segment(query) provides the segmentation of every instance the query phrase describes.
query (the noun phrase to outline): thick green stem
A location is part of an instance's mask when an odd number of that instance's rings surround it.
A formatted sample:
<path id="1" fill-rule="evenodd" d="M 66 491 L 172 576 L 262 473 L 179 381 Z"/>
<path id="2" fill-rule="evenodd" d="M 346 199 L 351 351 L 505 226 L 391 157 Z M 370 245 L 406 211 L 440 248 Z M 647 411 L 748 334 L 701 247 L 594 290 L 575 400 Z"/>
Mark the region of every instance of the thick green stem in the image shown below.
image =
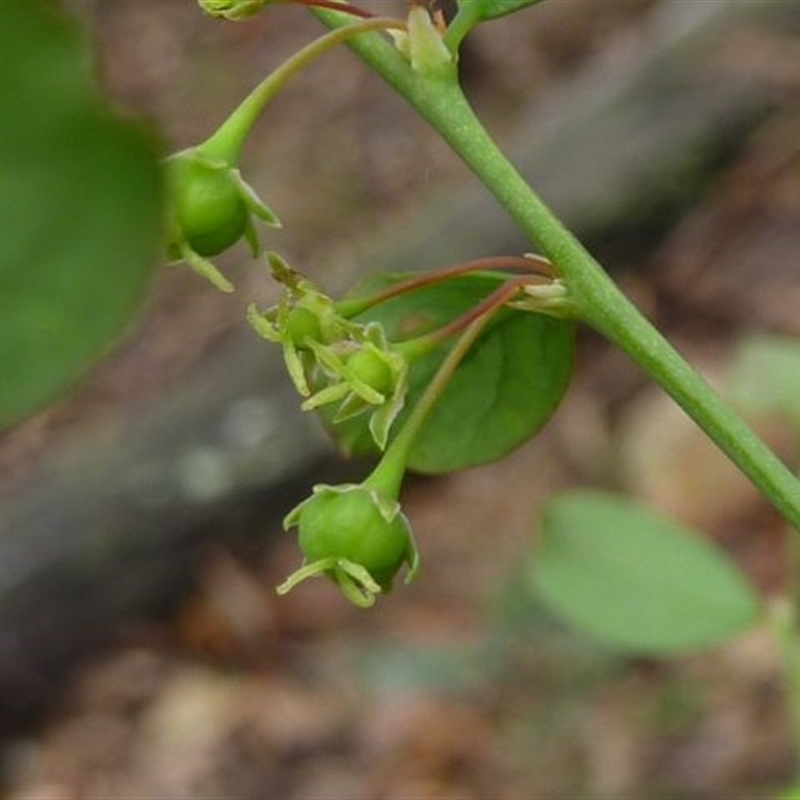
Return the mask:
<path id="1" fill-rule="evenodd" d="M 350 47 L 410 103 L 429 122 L 478 177 L 548 259 L 565 282 L 578 315 L 630 355 L 645 370 L 684 408 L 717 445 L 731 458 L 796 529 L 800 530 L 800 483 L 739 416 L 734 413 L 618 289 L 599 264 L 549 210 L 504 155 L 480 123 L 456 82 L 419 76 L 390 44 L 376 36 L 364 36 L 350 43 Z M 328 26 L 342 25 L 341 15 L 318 11 L 318 15 Z"/>

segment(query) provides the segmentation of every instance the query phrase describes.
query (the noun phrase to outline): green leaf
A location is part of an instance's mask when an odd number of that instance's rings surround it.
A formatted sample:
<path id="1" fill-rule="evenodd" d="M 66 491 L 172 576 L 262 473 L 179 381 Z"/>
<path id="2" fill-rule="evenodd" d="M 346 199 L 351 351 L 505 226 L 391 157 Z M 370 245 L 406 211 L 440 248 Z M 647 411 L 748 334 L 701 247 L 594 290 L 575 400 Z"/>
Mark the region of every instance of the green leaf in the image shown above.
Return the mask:
<path id="1" fill-rule="evenodd" d="M 537 432 L 555 411 L 566 389 L 571 374 L 575 327 L 567 321 L 529 312 L 503 310 L 465 357 L 420 433 L 409 460 L 408 468 L 425 473 L 441 473 L 498 460 Z M 375 320 L 382 323 L 390 340 L 407 339 L 441 327 L 465 312 L 495 289 L 505 276 L 479 273 L 465 276 L 394 298 L 359 317 L 359 321 Z M 396 433 L 430 381 L 448 350 L 445 345 L 412 365 L 409 375 L 409 390 L 404 409 L 391 430 Z M 375 447 L 362 416 L 339 425 L 333 433 L 347 452 L 358 454 L 375 453 Z M 381 285 L 396 282 L 408 275 L 380 276 Z"/>
<path id="2" fill-rule="evenodd" d="M 796 784 L 780 790 L 775 796 L 775 800 L 800 800 L 800 784 Z"/>
<path id="3" fill-rule="evenodd" d="M 0 346 L 0 428 L 11 423 L 61 395 L 104 352 L 141 304 L 162 238 L 159 160 L 155 141 L 140 128 L 113 116 L 96 92 L 91 77 L 85 44 L 73 21 L 49 0 L 4 0 L 0 4 L 0 45 L 4 66 L 0 74 Z"/>
<path id="4" fill-rule="evenodd" d="M 497 18 L 513 13 L 541 1 L 539 0 L 459 0 L 459 7 L 470 5 L 470 12 L 475 13 L 472 7 L 479 7 L 479 17 L 483 20 L 489 20 Z"/>
<path id="5" fill-rule="evenodd" d="M 687 651 L 715 644 L 755 624 L 761 611 L 758 597 L 736 565 L 718 547 L 676 523 L 620 498 L 599 492 L 581 491 L 563 495 L 548 504 L 543 513 L 541 541 L 534 559 L 531 575 L 534 587 L 549 606 L 567 621 L 624 650 L 653 654 L 666 654 Z"/>
<path id="6" fill-rule="evenodd" d="M 728 381 L 733 401 L 745 411 L 758 416 L 777 415 L 783 417 L 796 426 L 800 427 L 800 342 L 797 338 L 772 335 L 758 335 L 748 339 L 743 343 L 735 357 Z"/>

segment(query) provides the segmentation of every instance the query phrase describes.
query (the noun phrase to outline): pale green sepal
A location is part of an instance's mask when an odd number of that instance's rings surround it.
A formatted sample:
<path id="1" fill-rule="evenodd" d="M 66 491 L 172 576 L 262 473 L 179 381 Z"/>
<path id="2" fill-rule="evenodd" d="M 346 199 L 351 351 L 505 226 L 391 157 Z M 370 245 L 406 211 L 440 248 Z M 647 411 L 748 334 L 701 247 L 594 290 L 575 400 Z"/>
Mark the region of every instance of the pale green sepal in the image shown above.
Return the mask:
<path id="1" fill-rule="evenodd" d="M 334 557 L 328 557 L 303 566 L 290 575 L 275 590 L 280 595 L 285 595 L 302 582 L 313 577 L 328 576 L 333 580 L 348 600 L 360 608 L 369 608 L 374 605 L 376 596 L 382 592 L 381 588 L 365 568 L 346 559 L 338 559 Z"/>
<path id="2" fill-rule="evenodd" d="M 291 342 L 283 348 L 284 361 L 289 375 L 298 393 L 303 397 L 307 397 L 311 394 L 311 390 L 306 379 L 302 355 Z"/>
<path id="3" fill-rule="evenodd" d="M 405 400 L 405 392 L 393 394 L 383 405 L 378 407 L 373 411 L 368 424 L 371 435 L 376 444 L 381 451 L 385 449 L 388 440 L 388 436 L 392 425 L 404 406 Z"/>
<path id="4" fill-rule="evenodd" d="M 428 11 L 422 5 L 414 5 L 409 12 L 408 21 L 408 53 L 413 71 L 426 78 L 454 80 L 456 76 L 456 65 L 453 55 L 444 42 L 442 36 L 436 27 Z"/>
<path id="5" fill-rule="evenodd" d="M 285 595 L 301 582 L 310 578 L 326 574 L 329 571 L 334 569 L 337 561 L 336 557 L 330 557 L 304 565 L 287 577 L 280 585 L 276 587 L 276 592 L 280 595 Z"/>
<path id="6" fill-rule="evenodd" d="M 282 345 L 282 351 L 288 374 L 300 395 L 306 397 L 311 394 L 305 375 L 305 370 L 302 357 L 290 337 L 284 335 L 282 331 L 281 304 L 276 313 L 277 323 L 273 323 L 270 315 L 261 313 L 254 304 L 249 304 L 246 313 L 246 319 L 256 332 L 265 339 Z"/>
<path id="7" fill-rule="evenodd" d="M 336 386 L 343 386 L 346 392 L 352 391 L 368 404 L 375 405 L 382 404 L 386 399 L 384 395 L 377 391 L 353 374 L 352 370 L 348 368 L 346 362 L 335 353 L 331 347 L 327 347 L 316 342 L 309 341 L 308 345 L 316 357 L 322 369 L 329 373 L 331 377 L 340 378 L 342 382 Z"/>
<path id="8" fill-rule="evenodd" d="M 404 583 L 407 585 L 414 581 L 419 574 L 421 561 L 413 530 L 405 515 L 401 511 L 400 513 L 406 522 L 409 543 L 406 561 L 407 567 Z"/>
<path id="9" fill-rule="evenodd" d="M 400 504 L 398 500 L 381 492 L 374 488 L 369 488 L 368 491 L 373 503 L 387 523 L 393 523 L 398 514 L 402 514 Z M 360 484 L 359 488 L 364 489 L 364 484 Z"/>
<path id="10" fill-rule="evenodd" d="M 333 571 L 333 579 L 347 599 L 355 605 L 361 608 L 369 608 L 373 606 L 377 595 L 382 592 L 380 585 L 376 583 L 368 571 L 362 566 L 345 559 L 337 559 Z"/>
<path id="11" fill-rule="evenodd" d="M 570 319 L 576 317 L 577 313 L 568 287 L 561 280 L 555 279 L 554 280 L 542 283 L 531 283 L 522 287 L 521 291 L 522 297 L 517 297 L 506 305 L 520 310 L 537 312 L 564 319 Z"/>
<path id="12" fill-rule="evenodd" d="M 410 47 L 408 33 L 406 30 L 392 29 L 388 29 L 386 32 L 393 41 L 395 47 L 407 61 L 411 61 Z"/>
<path id="13" fill-rule="evenodd" d="M 243 179 L 239 170 L 235 168 L 232 173 L 238 184 L 243 202 L 249 211 L 269 227 L 278 228 L 282 228 L 282 223 L 279 218 L 275 213 L 259 196 L 250 184 Z"/>
<path id="14" fill-rule="evenodd" d="M 248 218 L 244 232 L 244 237 L 250 249 L 252 257 L 255 258 L 261 253 L 262 245 L 256 228 L 251 218 Z"/>
<path id="15" fill-rule="evenodd" d="M 268 4 L 276 0 L 198 0 L 198 4 L 203 11 L 210 16 L 234 21 L 238 21 L 249 18 L 257 14 Z"/>
<path id="16" fill-rule="evenodd" d="M 183 243 L 179 245 L 180 249 L 181 260 L 186 262 L 195 273 L 206 279 L 210 282 L 219 290 L 225 293 L 231 293 L 235 290 L 234 286 L 217 268 L 211 261 L 199 255 L 186 244 Z"/>
<path id="17" fill-rule="evenodd" d="M 350 390 L 346 384 L 338 383 L 326 387 L 316 392 L 301 404 L 301 410 L 306 411 L 311 411 L 321 407 L 327 404 L 336 402 L 342 399 Z"/>
<path id="18" fill-rule="evenodd" d="M 259 335 L 268 340 L 280 344 L 283 340 L 280 332 L 276 325 L 273 324 L 266 315 L 261 313 L 255 303 L 250 303 L 246 310 L 246 319 L 249 323 Z"/>

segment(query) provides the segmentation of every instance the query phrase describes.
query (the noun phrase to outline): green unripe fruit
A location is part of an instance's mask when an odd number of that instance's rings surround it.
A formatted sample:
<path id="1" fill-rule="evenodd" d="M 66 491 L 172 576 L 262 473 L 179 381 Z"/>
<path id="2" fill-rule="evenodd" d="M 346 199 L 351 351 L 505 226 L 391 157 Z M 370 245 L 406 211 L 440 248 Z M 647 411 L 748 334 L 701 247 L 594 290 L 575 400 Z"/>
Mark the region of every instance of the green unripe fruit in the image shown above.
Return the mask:
<path id="1" fill-rule="evenodd" d="M 299 529 L 299 546 L 307 560 L 311 562 L 333 557 L 344 559 L 364 567 L 384 590 L 389 588 L 393 578 L 408 559 L 411 551 L 411 535 L 407 521 L 399 509 L 389 522 L 376 502 L 375 493 L 362 486 L 358 486 L 343 492 L 322 487 L 301 508 L 297 522 Z"/>
<path id="2" fill-rule="evenodd" d="M 182 238 L 194 252 L 201 256 L 212 256 L 221 253 L 243 237 L 248 226 L 249 212 L 242 196 L 241 184 L 235 171 L 226 165 L 217 165 L 190 153 L 184 153 L 168 160 L 170 195 L 173 217 Z"/>
<path id="3" fill-rule="evenodd" d="M 307 308 L 296 306 L 290 310 L 285 325 L 285 330 L 293 344 L 298 348 L 303 348 L 307 340 L 319 341 L 323 338 L 320 323 L 316 314 Z"/>
<path id="4" fill-rule="evenodd" d="M 362 347 L 347 359 L 347 366 L 354 376 L 382 395 L 389 395 L 393 392 L 394 377 L 391 369 L 380 353 L 367 347 Z"/>

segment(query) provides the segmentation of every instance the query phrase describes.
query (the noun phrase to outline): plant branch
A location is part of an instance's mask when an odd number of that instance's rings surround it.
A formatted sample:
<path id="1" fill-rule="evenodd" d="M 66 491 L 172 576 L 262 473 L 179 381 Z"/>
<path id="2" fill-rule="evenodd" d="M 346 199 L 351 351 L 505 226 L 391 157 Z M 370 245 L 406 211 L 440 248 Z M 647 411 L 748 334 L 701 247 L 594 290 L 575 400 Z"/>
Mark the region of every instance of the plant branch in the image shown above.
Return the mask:
<path id="1" fill-rule="evenodd" d="M 735 414 L 636 308 L 616 286 L 599 264 L 544 204 L 494 142 L 472 110 L 456 81 L 427 78 L 415 73 L 399 53 L 381 37 L 364 36 L 348 45 L 394 88 L 431 124 L 470 168 L 553 265 L 567 287 L 579 316 L 627 353 L 682 406 L 700 427 L 740 468 L 796 529 L 800 530 L 800 483 L 739 416 Z M 319 10 L 316 14 L 329 26 L 342 25 L 341 15 Z"/>

